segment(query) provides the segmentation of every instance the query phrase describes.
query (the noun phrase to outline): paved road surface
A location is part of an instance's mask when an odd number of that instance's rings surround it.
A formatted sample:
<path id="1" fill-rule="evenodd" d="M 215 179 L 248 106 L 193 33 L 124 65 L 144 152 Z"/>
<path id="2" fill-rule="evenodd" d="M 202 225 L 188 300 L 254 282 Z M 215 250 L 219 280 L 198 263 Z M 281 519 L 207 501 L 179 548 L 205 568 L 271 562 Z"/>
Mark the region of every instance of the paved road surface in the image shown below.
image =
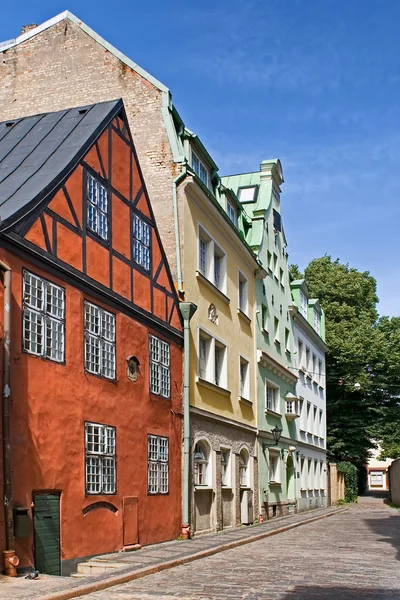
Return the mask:
<path id="1" fill-rule="evenodd" d="M 365 501 L 346 512 L 266 539 L 129 583 L 85 596 L 89 600 L 229 600 L 233 599 L 258 600 L 400 600 L 400 510 L 392 509 L 379 503 Z"/>

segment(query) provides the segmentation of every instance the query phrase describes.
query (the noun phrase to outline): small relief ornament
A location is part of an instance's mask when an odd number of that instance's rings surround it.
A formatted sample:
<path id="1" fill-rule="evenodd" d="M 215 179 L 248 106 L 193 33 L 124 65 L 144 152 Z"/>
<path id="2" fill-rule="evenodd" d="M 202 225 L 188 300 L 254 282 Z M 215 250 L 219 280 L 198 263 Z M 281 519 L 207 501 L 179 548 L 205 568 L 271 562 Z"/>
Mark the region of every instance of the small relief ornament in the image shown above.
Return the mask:
<path id="1" fill-rule="evenodd" d="M 208 317 L 211 322 L 216 325 L 218 325 L 218 314 L 216 308 L 214 304 L 210 304 L 208 311 Z"/>

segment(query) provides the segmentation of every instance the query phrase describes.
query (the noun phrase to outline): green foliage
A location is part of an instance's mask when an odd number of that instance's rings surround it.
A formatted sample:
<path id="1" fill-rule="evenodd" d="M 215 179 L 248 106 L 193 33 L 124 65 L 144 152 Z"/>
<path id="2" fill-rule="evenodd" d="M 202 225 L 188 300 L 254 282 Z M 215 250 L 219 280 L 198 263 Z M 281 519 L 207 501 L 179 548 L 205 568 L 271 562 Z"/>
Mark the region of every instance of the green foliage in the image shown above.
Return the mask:
<path id="1" fill-rule="evenodd" d="M 358 472 L 357 467 L 353 464 L 346 461 L 342 461 L 337 464 L 337 471 L 344 474 L 345 486 L 345 502 L 353 502 L 357 501 L 358 493 Z"/>
<path id="2" fill-rule="evenodd" d="M 289 272 L 290 274 L 293 278 L 293 280 L 300 280 L 304 278 L 304 274 L 302 274 L 297 264 L 292 264 L 290 265 L 289 266 Z"/>

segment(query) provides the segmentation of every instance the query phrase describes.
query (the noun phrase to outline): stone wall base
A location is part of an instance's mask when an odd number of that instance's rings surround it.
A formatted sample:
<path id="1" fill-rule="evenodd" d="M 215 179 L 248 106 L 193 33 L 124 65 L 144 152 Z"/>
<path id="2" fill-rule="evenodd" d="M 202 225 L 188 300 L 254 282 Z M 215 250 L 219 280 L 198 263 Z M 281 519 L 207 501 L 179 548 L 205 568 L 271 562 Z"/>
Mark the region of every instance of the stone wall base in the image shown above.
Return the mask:
<path id="1" fill-rule="evenodd" d="M 262 515 L 264 520 L 268 520 L 277 517 L 285 516 L 291 514 L 297 514 L 298 510 L 296 500 L 282 500 L 284 501 L 268 502 L 264 502 L 262 506 Z"/>

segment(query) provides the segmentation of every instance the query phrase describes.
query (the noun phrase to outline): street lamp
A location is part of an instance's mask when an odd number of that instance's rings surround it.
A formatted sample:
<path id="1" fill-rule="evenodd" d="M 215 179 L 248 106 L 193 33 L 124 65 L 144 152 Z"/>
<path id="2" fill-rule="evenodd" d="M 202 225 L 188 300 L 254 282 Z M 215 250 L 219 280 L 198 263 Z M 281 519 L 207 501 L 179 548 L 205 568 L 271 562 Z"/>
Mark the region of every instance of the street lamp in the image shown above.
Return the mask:
<path id="1" fill-rule="evenodd" d="M 268 447 L 272 447 L 278 445 L 278 443 L 281 437 L 282 433 L 283 430 L 277 424 L 271 431 L 275 443 L 271 444 L 263 443 L 262 447 L 264 452 Z"/>

